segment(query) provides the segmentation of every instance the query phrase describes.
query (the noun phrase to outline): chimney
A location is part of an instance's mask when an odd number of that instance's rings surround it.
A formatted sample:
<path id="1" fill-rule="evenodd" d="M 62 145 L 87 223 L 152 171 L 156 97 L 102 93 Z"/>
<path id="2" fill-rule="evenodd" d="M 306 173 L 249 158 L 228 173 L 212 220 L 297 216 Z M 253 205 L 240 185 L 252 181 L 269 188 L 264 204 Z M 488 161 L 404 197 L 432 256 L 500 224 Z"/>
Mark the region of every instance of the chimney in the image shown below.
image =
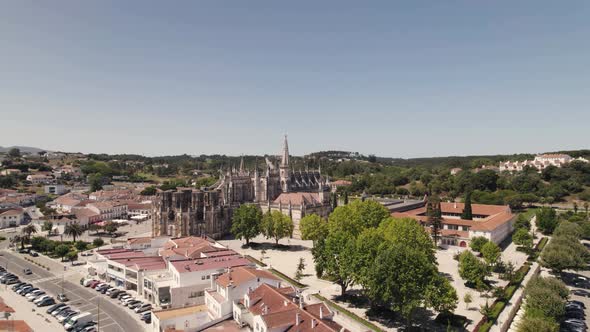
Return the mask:
<path id="1" fill-rule="evenodd" d="M 299 298 L 299 305 L 300 309 L 303 309 L 304 304 L 303 302 L 303 298 Z"/>
<path id="2" fill-rule="evenodd" d="M 299 312 L 296 312 L 295 324 L 298 326 L 300 323 L 300 316 Z"/>
<path id="3" fill-rule="evenodd" d="M 322 321 L 324 319 L 323 314 L 323 306 L 320 306 L 319 311 L 319 317 Z"/>
<path id="4" fill-rule="evenodd" d="M 311 322 L 311 328 L 313 329 L 314 328 L 316 324 L 316 320 L 314 319 L 312 319 Z"/>
<path id="5" fill-rule="evenodd" d="M 456 210 L 457 206 L 457 204 L 455 201 L 454 203 L 454 207 Z"/>

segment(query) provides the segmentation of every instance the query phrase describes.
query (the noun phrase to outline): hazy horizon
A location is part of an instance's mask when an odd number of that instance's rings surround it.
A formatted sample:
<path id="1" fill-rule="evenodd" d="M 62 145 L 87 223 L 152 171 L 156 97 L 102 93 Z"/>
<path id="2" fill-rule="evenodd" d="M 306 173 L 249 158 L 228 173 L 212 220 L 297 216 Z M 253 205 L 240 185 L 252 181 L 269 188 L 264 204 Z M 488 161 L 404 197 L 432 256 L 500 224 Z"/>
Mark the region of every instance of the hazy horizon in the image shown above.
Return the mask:
<path id="1" fill-rule="evenodd" d="M 325 150 L 342 150 L 395 158 L 509 154 L 581 149 L 590 142 L 588 127 L 590 120 L 590 2 L 574 0 L 563 4 L 551 1 L 439 2 L 417 1 L 408 3 L 335 1 L 282 3 L 277 2 L 181 1 L 169 3 L 150 1 L 59 1 L 48 3 L 24 0 L 0 3 L 0 40 L 4 41 L 0 58 L 0 113 L 3 125 L 0 134 L 0 146 L 38 146 L 47 150 L 154 155 L 204 154 L 247 155 L 279 154 L 283 134 L 289 134 L 290 150 L 295 156 Z"/>

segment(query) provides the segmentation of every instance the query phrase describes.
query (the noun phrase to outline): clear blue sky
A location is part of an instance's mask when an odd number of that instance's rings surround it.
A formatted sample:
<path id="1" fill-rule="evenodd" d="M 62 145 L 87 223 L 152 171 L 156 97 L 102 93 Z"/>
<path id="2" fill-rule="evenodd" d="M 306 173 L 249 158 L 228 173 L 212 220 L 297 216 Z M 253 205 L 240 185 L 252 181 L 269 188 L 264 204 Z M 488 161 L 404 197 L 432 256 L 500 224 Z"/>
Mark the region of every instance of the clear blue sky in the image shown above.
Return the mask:
<path id="1" fill-rule="evenodd" d="M 561 149 L 590 148 L 590 0 L 555 1 L 219 1 L 39 1 L 17 0 L 0 2 L 0 146 L 27 145 L 56 150 L 156 155 L 169 154 L 278 154 L 284 132 L 289 134 L 291 153 L 298 155 L 320 150 L 339 149 L 395 157 L 409 157 L 547 151 Z"/>

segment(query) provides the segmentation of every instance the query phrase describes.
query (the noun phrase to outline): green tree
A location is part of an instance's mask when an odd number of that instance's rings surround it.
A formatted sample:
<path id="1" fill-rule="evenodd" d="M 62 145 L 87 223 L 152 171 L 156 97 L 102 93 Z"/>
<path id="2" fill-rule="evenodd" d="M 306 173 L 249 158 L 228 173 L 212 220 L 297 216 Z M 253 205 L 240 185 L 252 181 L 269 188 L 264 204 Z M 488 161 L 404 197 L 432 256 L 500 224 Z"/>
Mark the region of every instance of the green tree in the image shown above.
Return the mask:
<path id="1" fill-rule="evenodd" d="M 149 196 L 154 196 L 156 193 L 156 187 L 154 186 L 149 186 L 145 188 L 140 192 L 140 195 Z"/>
<path id="2" fill-rule="evenodd" d="M 481 289 L 485 288 L 485 277 L 487 276 L 488 272 L 486 265 L 482 262 L 469 251 L 463 251 L 459 257 L 459 273 L 462 279 L 463 279 L 469 284 Z"/>
<path id="3" fill-rule="evenodd" d="M 71 223 L 67 225 L 66 224 L 64 231 L 65 235 L 73 238 L 73 242 L 76 242 L 76 238 L 82 235 L 84 232 L 83 228 L 81 227 L 79 223 Z"/>
<path id="4" fill-rule="evenodd" d="M 466 292 L 463 298 L 463 302 L 465 303 L 465 308 L 468 309 L 469 309 L 469 305 L 473 302 L 473 298 L 471 293 L 470 292 Z"/>
<path id="5" fill-rule="evenodd" d="M 458 296 L 456 290 L 452 286 L 449 280 L 440 275 L 435 275 L 427 286 L 425 295 L 427 308 L 429 307 L 440 313 L 452 314 L 456 309 L 458 302 Z"/>
<path id="6" fill-rule="evenodd" d="M 344 191 L 343 198 L 343 203 L 344 205 L 348 205 L 349 201 L 348 195 L 348 191 Z"/>
<path id="7" fill-rule="evenodd" d="M 371 228 L 367 228 L 357 237 L 353 271 L 354 271 L 354 283 L 360 285 L 363 289 L 363 291 L 367 289 L 370 281 L 370 270 L 372 269 L 375 258 L 379 252 L 379 248 L 383 244 L 385 240 L 381 229 Z"/>
<path id="8" fill-rule="evenodd" d="M 321 253 L 323 264 L 323 273 L 326 278 L 337 284 L 341 287 L 341 295 L 345 294 L 348 287 L 353 283 L 354 277 L 355 249 L 356 249 L 353 236 L 349 233 L 342 230 L 337 230 L 329 233 L 322 248 Z"/>
<path id="9" fill-rule="evenodd" d="M 571 238 L 573 241 L 580 240 L 583 234 L 583 230 L 581 226 L 575 223 L 570 222 L 566 221 L 561 221 L 553 233 L 554 236 L 562 236 Z"/>
<path id="10" fill-rule="evenodd" d="M 431 229 L 431 235 L 435 246 L 437 246 L 440 236 L 440 231 L 442 228 L 442 214 L 439 197 L 436 195 L 430 195 L 427 205 L 427 211 L 428 223 Z"/>
<path id="11" fill-rule="evenodd" d="M 71 250 L 73 251 L 69 251 L 65 256 L 66 257 L 68 261 L 72 262 L 78 259 L 78 252 L 75 250 Z"/>
<path id="12" fill-rule="evenodd" d="M 45 220 L 42 226 L 42 231 L 45 231 L 49 233 L 50 235 L 53 230 L 53 223 L 51 221 Z"/>
<path id="13" fill-rule="evenodd" d="M 556 227 L 557 227 L 558 221 L 555 210 L 551 208 L 547 207 L 543 207 L 536 211 L 536 223 L 539 229 L 545 234 L 552 234 Z"/>
<path id="14" fill-rule="evenodd" d="M 37 233 L 37 230 L 35 226 L 36 225 L 30 224 L 21 229 L 22 236 L 21 237 L 21 248 L 24 248 L 24 243 L 27 242 L 27 243 L 30 241 L 31 235 Z"/>
<path id="15" fill-rule="evenodd" d="M 87 250 L 88 246 L 88 243 L 83 241 L 79 241 L 75 243 L 75 246 L 78 251 L 83 251 Z"/>
<path id="16" fill-rule="evenodd" d="M 517 326 L 517 332 L 559 332 L 559 324 L 552 320 L 540 317 L 536 317 L 524 316 L 519 322 Z"/>
<path id="17" fill-rule="evenodd" d="M 88 230 L 89 232 L 94 231 L 96 235 L 97 233 L 98 235 L 98 232 L 101 228 L 98 224 L 94 223 L 88 225 Z"/>
<path id="18" fill-rule="evenodd" d="M 297 266 L 295 278 L 296 281 L 300 282 L 304 275 L 305 263 L 305 261 L 303 257 L 301 257 Z"/>
<path id="19" fill-rule="evenodd" d="M 21 154 L 20 149 L 16 148 L 11 148 L 8 152 L 7 154 L 9 157 L 14 159 L 22 157 L 21 156 Z"/>
<path id="20" fill-rule="evenodd" d="M 30 244 L 31 242 L 31 247 L 35 250 L 40 251 L 42 250 L 43 244 L 43 243 L 48 240 L 44 238 L 39 236 L 34 236 L 36 237 L 31 238 Z"/>
<path id="21" fill-rule="evenodd" d="M 571 239 L 563 238 L 561 239 L 557 238 L 553 238 L 542 252 L 540 261 L 541 265 L 557 273 L 561 273 L 563 270 L 570 269 L 578 270 L 585 268 L 588 255 L 588 252 L 586 248 L 578 242 L 572 243 Z"/>
<path id="22" fill-rule="evenodd" d="M 464 204 L 464 208 L 461 217 L 461 219 L 468 220 L 472 220 L 473 218 L 472 214 L 471 197 L 471 193 L 470 191 L 466 193 Z"/>
<path id="23" fill-rule="evenodd" d="M 311 240 L 315 242 L 326 237 L 328 232 L 328 222 L 316 214 L 311 214 L 303 217 L 300 221 L 299 227 L 301 234 L 303 240 Z"/>
<path id="24" fill-rule="evenodd" d="M 104 240 L 101 238 L 95 238 L 93 241 L 93 246 L 98 248 L 99 247 L 103 246 L 104 244 Z"/>
<path id="25" fill-rule="evenodd" d="M 103 186 L 102 187 L 103 175 L 100 173 L 97 173 L 89 175 L 88 180 L 88 181 L 90 185 L 90 192 L 95 192 L 101 190 L 102 190 Z"/>
<path id="26" fill-rule="evenodd" d="M 477 252 L 481 252 L 482 248 L 485 244 L 489 242 L 489 241 L 486 237 L 480 236 L 479 236 L 471 239 L 470 246 L 472 250 Z"/>
<path id="27" fill-rule="evenodd" d="M 117 223 L 110 221 L 104 225 L 104 229 L 108 234 L 112 236 L 113 234 L 117 232 L 118 228 L 118 227 Z"/>
<path id="28" fill-rule="evenodd" d="M 489 241 L 482 247 L 481 252 L 484 259 L 488 266 L 495 266 L 497 263 L 501 255 L 501 249 L 493 242 Z"/>
<path id="29" fill-rule="evenodd" d="M 524 228 L 527 230 L 530 230 L 531 226 L 530 220 L 527 218 L 525 214 L 522 213 L 518 214 L 518 215 L 516 220 L 514 226 L 515 229 Z"/>
<path id="30" fill-rule="evenodd" d="M 524 292 L 526 300 L 525 309 L 525 316 L 534 317 L 542 317 L 551 319 L 558 321 L 565 313 L 565 304 L 569 291 L 563 283 L 553 277 L 545 278 L 536 276 L 532 278 L 525 288 L 525 292 Z"/>
<path id="31" fill-rule="evenodd" d="M 532 248 L 533 244 L 533 237 L 528 230 L 529 229 L 523 228 L 519 228 L 513 233 L 512 238 L 513 242 L 517 245 L 521 246 L 527 249 L 527 253 L 528 251 L 529 253 Z"/>
<path id="32" fill-rule="evenodd" d="M 241 239 L 245 239 L 247 245 L 249 245 L 250 240 L 260 234 L 260 224 L 262 220 L 262 214 L 260 210 L 254 205 L 249 205 L 244 204 L 234 211 L 232 221 L 231 232 L 236 238 Z"/>
<path id="33" fill-rule="evenodd" d="M 70 250 L 69 246 L 64 244 L 60 244 L 55 247 L 54 252 L 56 256 L 61 258 L 62 262 L 63 260 L 63 258 L 66 257 L 66 256 Z"/>
<path id="34" fill-rule="evenodd" d="M 272 211 L 269 213 L 265 213 L 262 218 L 261 229 L 262 227 L 262 232 L 268 239 L 273 238 L 275 242 L 277 246 L 280 239 L 291 235 L 294 227 L 293 222 L 289 216 L 284 215 L 278 211 Z"/>

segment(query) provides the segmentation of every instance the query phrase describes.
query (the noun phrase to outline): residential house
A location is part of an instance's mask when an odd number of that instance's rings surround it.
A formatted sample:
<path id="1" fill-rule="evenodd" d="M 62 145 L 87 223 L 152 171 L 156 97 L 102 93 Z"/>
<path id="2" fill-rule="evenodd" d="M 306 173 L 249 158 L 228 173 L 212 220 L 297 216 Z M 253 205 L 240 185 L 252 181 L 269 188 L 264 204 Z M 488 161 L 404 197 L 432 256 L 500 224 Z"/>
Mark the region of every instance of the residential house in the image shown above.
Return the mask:
<path id="1" fill-rule="evenodd" d="M 189 306 L 181 308 L 161 310 L 152 311 L 152 326 L 151 330 L 155 332 L 175 331 L 192 332 L 200 331 L 208 323 L 206 306 L 202 305 L 198 305 L 194 306 Z"/>
<path id="2" fill-rule="evenodd" d="M 51 185 L 46 185 L 44 188 L 44 190 L 46 194 L 61 195 L 65 194 L 67 191 L 66 186 L 62 184 L 55 184 Z"/>
<path id="3" fill-rule="evenodd" d="M 205 291 L 205 304 L 208 309 L 208 315 L 211 320 L 224 319 L 232 317 L 233 304 L 243 298 L 245 294 L 252 290 L 257 288 L 264 283 L 279 288 L 281 287 L 281 280 L 266 270 L 260 270 L 253 267 L 236 267 L 229 270 L 216 278 L 212 279 L 212 288 Z"/>
<path id="4" fill-rule="evenodd" d="M 19 207 L 13 207 L 15 208 L 0 209 L 0 228 L 16 227 L 21 224 L 24 218 L 24 210 Z"/>
<path id="5" fill-rule="evenodd" d="M 288 331 L 311 332 L 339 332 L 347 330 L 333 320 L 335 314 L 323 303 L 305 304 L 302 296 L 292 287 L 274 287 L 268 284 L 262 284 L 257 288 L 245 294 L 242 300 L 233 303 L 233 318 L 239 326 L 248 325 L 253 332 L 281 332 Z"/>
<path id="6" fill-rule="evenodd" d="M 54 182 L 55 180 L 52 175 L 44 174 L 31 174 L 26 177 L 26 180 L 36 185 L 43 184 L 50 184 Z"/>
<path id="7" fill-rule="evenodd" d="M 98 202 L 93 202 L 86 205 L 87 208 L 99 214 L 100 214 L 100 221 L 107 221 L 115 219 L 127 219 L 127 203 L 123 202 L 115 201 L 96 201 Z"/>

